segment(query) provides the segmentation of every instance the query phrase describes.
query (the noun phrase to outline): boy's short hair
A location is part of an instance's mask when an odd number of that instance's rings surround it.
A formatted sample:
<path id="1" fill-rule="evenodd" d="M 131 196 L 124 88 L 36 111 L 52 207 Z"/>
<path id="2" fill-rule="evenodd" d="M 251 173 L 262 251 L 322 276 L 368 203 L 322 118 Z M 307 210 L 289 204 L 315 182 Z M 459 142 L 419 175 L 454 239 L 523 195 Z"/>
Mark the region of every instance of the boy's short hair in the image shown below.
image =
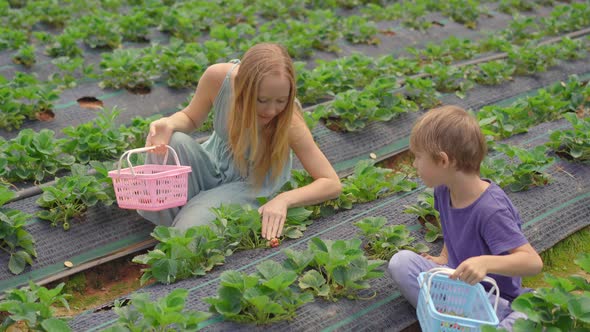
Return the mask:
<path id="1" fill-rule="evenodd" d="M 411 150 L 427 153 L 436 161 L 440 160 L 440 153 L 445 152 L 448 156 L 450 161 L 455 163 L 456 170 L 468 173 L 479 173 L 480 169 L 480 165 L 487 152 L 487 144 L 479 126 L 478 121 L 461 107 L 449 105 L 433 109 L 429 111 L 418 119 L 412 130 L 410 138 L 410 146 Z"/>

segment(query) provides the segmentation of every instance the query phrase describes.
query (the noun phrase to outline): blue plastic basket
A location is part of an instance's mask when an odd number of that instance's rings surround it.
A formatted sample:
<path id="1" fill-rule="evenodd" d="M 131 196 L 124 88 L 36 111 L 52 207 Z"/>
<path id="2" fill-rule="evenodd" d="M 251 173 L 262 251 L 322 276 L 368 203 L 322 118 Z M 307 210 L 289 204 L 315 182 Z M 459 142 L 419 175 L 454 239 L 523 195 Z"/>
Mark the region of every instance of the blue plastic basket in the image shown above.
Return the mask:
<path id="1" fill-rule="evenodd" d="M 499 322 L 496 312 L 499 295 L 499 291 L 494 279 L 487 277 L 483 280 L 490 282 L 493 286 L 488 294 L 481 284 L 471 285 L 459 280 L 450 279 L 449 275 L 455 270 L 444 268 L 436 268 L 427 272 L 420 273 L 418 277 L 420 288 L 417 307 L 417 315 L 422 331 L 427 332 L 442 331 L 446 332 L 469 331 L 480 331 L 483 325 L 490 325 L 497 326 Z M 493 308 L 488 298 L 495 289 L 496 293 L 496 302 Z"/>

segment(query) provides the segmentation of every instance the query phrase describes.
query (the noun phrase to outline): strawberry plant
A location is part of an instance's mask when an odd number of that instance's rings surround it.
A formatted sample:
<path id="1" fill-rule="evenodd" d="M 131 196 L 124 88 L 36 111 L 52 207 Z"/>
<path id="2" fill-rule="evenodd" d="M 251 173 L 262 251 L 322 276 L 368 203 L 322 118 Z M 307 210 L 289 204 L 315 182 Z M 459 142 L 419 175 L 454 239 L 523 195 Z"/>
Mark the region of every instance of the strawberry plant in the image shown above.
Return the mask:
<path id="1" fill-rule="evenodd" d="M 8 49 L 15 50 L 27 44 L 29 39 L 27 34 L 25 31 L 17 29 L 9 29 L 8 27 L 2 26 L 0 29 L 0 51 Z"/>
<path id="2" fill-rule="evenodd" d="M 541 21 L 545 28 L 543 29 L 550 35 L 557 35 L 561 33 L 573 31 L 581 29 L 589 25 L 590 23 L 590 5 L 586 3 L 574 3 L 572 4 L 566 4 L 555 6 L 548 17 L 542 17 Z"/>
<path id="3" fill-rule="evenodd" d="M 569 60 L 573 60 L 582 59 L 586 57 L 588 52 L 584 49 L 584 45 L 582 40 L 577 39 L 573 40 L 568 37 L 564 37 L 557 45 L 558 53 L 557 57 L 560 59 Z"/>
<path id="4" fill-rule="evenodd" d="M 500 35 L 506 40 L 516 45 L 529 44 L 529 45 L 525 47 L 530 47 L 531 42 L 541 37 L 542 33 L 538 31 L 539 27 L 533 17 L 523 17 L 519 15 L 516 15 L 507 28 L 501 31 Z"/>
<path id="5" fill-rule="evenodd" d="M 487 85 L 496 85 L 508 80 L 512 80 L 512 74 L 514 73 L 515 69 L 514 65 L 512 65 L 504 61 L 492 61 L 490 62 L 483 63 L 471 68 L 468 75 L 478 84 Z"/>
<path id="6" fill-rule="evenodd" d="M 438 91 L 446 93 L 454 92 L 461 98 L 465 98 L 465 92 L 473 86 L 473 82 L 469 79 L 462 68 L 453 66 L 448 66 L 438 62 L 433 62 L 424 68 L 424 72 L 430 75 L 436 89 Z"/>
<path id="7" fill-rule="evenodd" d="M 4 299 L 0 304 L 0 310 L 9 314 L 4 320 L 0 327 L 4 331 L 20 331 L 20 326 L 24 327 L 26 331 L 43 331 L 47 332 L 60 331 L 67 332 L 71 330 L 66 322 L 62 319 L 54 318 L 55 310 L 52 306 L 55 303 L 60 303 L 69 310 L 67 299 L 71 296 L 67 294 L 61 294 L 65 284 L 61 283 L 51 290 L 29 281 L 29 286 L 18 289 L 13 289 L 7 290 Z"/>
<path id="8" fill-rule="evenodd" d="M 532 292 L 525 293 L 517 297 L 512 303 L 512 309 L 527 315 L 526 319 L 520 318 L 516 320 L 513 326 L 513 331 L 517 332 L 540 331 L 588 331 L 590 327 L 590 282 L 581 275 L 571 275 L 567 277 L 559 277 L 549 274 L 545 274 L 545 280 L 551 287 L 541 287 Z M 580 253 L 574 261 L 584 271 L 590 274 L 590 253 Z M 485 327 L 484 331 L 507 331 L 504 329 L 497 329 L 490 327 Z"/>
<path id="9" fill-rule="evenodd" d="M 149 91 L 154 84 L 154 80 L 158 77 L 159 72 L 156 59 L 160 56 L 156 54 L 158 46 L 142 49 L 136 48 L 125 49 L 119 48 L 112 52 L 102 53 L 102 59 L 99 65 L 103 70 L 100 76 L 101 81 L 98 85 L 102 88 L 125 88 L 133 92 L 138 92 Z"/>
<path id="10" fill-rule="evenodd" d="M 417 198 L 417 203 L 412 205 L 406 205 L 403 212 L 409 214 L 413 214 L 417 216 L 419 221 L 426 230 L 425 240 L 432 243 L 443 236 L 440 220 L 440 214 L 434 207 L 434 198 L 432 189 L 427 189 L 419 194 Z"/>
<path id="11" fill-rule="evenodd" d="M 146 118 L 139 116 L 134 117 L 128 125 L 121 125 L 119 128 L 120 133 L 125 137 L 128 145 L 127 145 L 126 149 L 131 149 L 143 147 L 145 144 L 146 136 L 149 131 L 149 127 L 152 122 L 162 117 L 162 114 L 155 114 L 151 116 Z M 210 112 L 211 114 L 214 112 Z"/>
<path id="12" fill-rule="evenodd" d="M 388 77 L 380 77 L 373 80 L 370 84 L 365 87 L 365 92 L 373 95 L 379 102 L 375 111 L 368 120 L 371 121 L 379 121 L 384 122 L 389 121 L 399 114 L 418 111 L 418 106 L 413 102 L 407 99 L 400 93 L 392 92 L 400 86 L 394 78 Z"/>
<path id="13" fill-rule="evenodd" d="M 528 127 L 543 122 L 554 120 L 558 118 L 564 113 L 570 111 L 575 111 L 580 107 L 584 107 L 588 104 L 587 99 L 590 94 L 590 88 L 582 82 L 574 75 L 569 78 L 567 82 L 560 82 L 546 89 L 541 89 L 536 95 L 524 99 L 520 99 L 508 106 L 503 107 L 495 105 L 487 106 L 483 107 L 477 114 L 478 119 L 484 135 L 496 138 L 506 138 L 518 133 L 526 132 Z"/>
<path id="14" fill-rule="evenodd" d="M 217 297 L 204 297 L 204 301 L 211 305 L 210 310 L 220 314 L 226 319 L 241 322 L 253 322 L 257 324 L 264 324 L 293 319 L 296 315 L 296 310 L 304 304 L 314 300 L 311 294 L 298 292 L 293 285 L 297 278 L 297 274 L 285 268 L 275 261 L 268 260 L 256 265 L 256 272 L 249 275 L 232 270 L 223 272 L 220 277 L 220 284 Z"/>
<path id="15" fill-rule="evenodd" d="M 580 118 L 574 113 L 567 113 L 563 115 L 572 125 L 572 129 L 568 129 L 555 131 L 550 134 L 550 142 L 546 143 L 559 155 L 564 156 L 569 159 L 586 163 L 590 161 L 590 120 L 587 118 Z"/>
<path id="16" fill-rule="evenodd" d="M 368 202 L 402 191 L 407 192 L 417 187 L 416 183 L 411 181 L 407 180 L 405 175 L 393 172 L 393 170 L 374 166 L 376 161 L 370 160 L 361 160 L 355 166 L 354 173 L 342 181 L 343 188 L 342 195 L 346 195 L 350 194 L 354 198 L 354 202 L 363 203 Z"/>
<path id="17" fill-rule="evenodd" d="M 221 237 L 225 239 L 225 251 L 228 255 L 237 250 L 261 248 L 266 247 L 266 240 L 260 236 L 261 230 L 261 217 L 257 210 L 248 205 L 231 204 L 227 205 L 222 204 L 221 206 L 210 209 L 216 217 L 212 222 L 215 232 Z"/>
<path id="18" fill-rule="evenodd" d="M 366 17 L 373 20 L 378 21 L 390 21 L 397 20 L 403 17 L 404 13 L 403 8 L 401 3 L 396 3 L 385 5 L 374 3 L 368 3 L 360 9 L 361 13 Z"/>
<path id="19" fill-rule="evenodd" d="M 118 20 L 117 24 L 120 28 L 123 40 L 135 42 L 145 42 L 149 41 L 148 34 L 149 36 L 151 26 L 155 25 L 155 22 L 148 16 L 144 10 L 140 9 L 135 9 L 126 15 L 122 15 L 117 18 Z"/>
<path id="20" fill-rule="evenodd" d="M 71 6 L 65 5 L 56 1 L 48 0 L 44 0 L 40 1 L 30 2 L 26 5 L 31 14 L 37 16 L 39 21 L 55 28 L 63 28 L 72 15 L 73 14 Z"/>
<path id="21" fill-rule="evenodd" d="M 76 58 L 71 58 L 66 56 L 62 56 L 50 61 L 60 70 L 53 73 L 49 76 L 50 82 L 56 86 L 60 90 L 64 90 L 68 88 L 74 88 L 80 80 L 92 78 L 95 78 L 94 69 L 92 64 L 86 64 L 84 58 L 80 57 Z"/>
<path id="22" fill-rule="evenodd" d="M 60 146 L 66 140 L 62 139 L 55 139 L 53 130 L 44 129 L 37 133 L 30 129 L 26 129 L 19 132 L 18 136 L 4 144 L 4 153 L 9 166 L 5 176 L 8 180 L 15 181 L 33 180 L 39 183 L 49 176 L 54 176 L 58 171 L 66 169 L 74 163 L 74 157 L 63 152 Z"/>
<path id="23" fill-rule="evenodd" d="M 142 285 L 152 279 L 162 283 L 168 284 L 191 277 L 204 275 L 215 266 L 225 263 L 224 239 L 220 237 L 208 226 L 195 226 L 184 231 L 171 227 L 157 226 L 151 234 L 152 237 L 159 241 L 155 248 L 147 253 L 134 257 L 132 262 L 147 265 L 140 280 Z"/>
<path id="24" fill-rule="evenodd" d="M 304 273 L 299 278 L 299 287 L 304 290 L 308 290 L 313 294 L 331 301 L 336 301 L 343 296 L 353 300 L 359 298 L 359 292 L 370 288 L 369 280 L 381 277 L 384 273 L 377 269 L 386 262 L 382 260 L 369 260 L 363 253 L 360 239 L 344 240 L 324 240 L 317 238 L 312 238 L 308 243 L 307 250 L 300 252 L 289 249 L 283 250 L 288 259 L 283 264 L 289 269 L 299 274 Z"/>
<path id="25" fill-rule="evenodd" d="M 120 113 L 119 109 L 115 107 L 114 108 L 101 110 L 96 118 L 92 121 L 80 125 L 76 127 L 71 126 L 67 127 L 61 131 L 70 139 L 62 143 L 63 151 L 75 157 L 77 162 L 85 164 L 92 160 L 110 160 L 118 158 L 128 147 L 130 143 L 135 145 L 143 143 L 143 139 L 139 142 L 131 142 L 131 138 L 136 139 L 138 137 L 127 134 L 124 127 L 117 128 L 116 124 L 116 120 Z"/>
<path id="26" fill-rule="evenodd" d="M 376 26 L 374 22 L 368 20 L 363 17 L 355 15 L 353 15 L 346 18 L 343 23 L 343 34 L 345 39 L 350 42 L 354 44 L 367 44 L 371 45 L 380 43 L 380 41 L 376 35 L 378 31 Z"/>
<path id="27" fill-rule="evenodd" d="M 181 3 L 179 3 L 168 9 L 163 15 L 160 21 L 159 29 L 164 32 L 170 33 L 174 37 L 181 39 L 187 42 L 192 42 L 197 41 L 201 34 L 201 30 L 205 28 L 205 23 L 201 20 L 196 19 L 196 13 L 190 11 L 183 7 Z M 189 5 L 185 5 L 187 8 Z"/>
<path id="28" fill-rule="evenodd" d="M 535 7 L 535 2 L 530 0 L 501 0 L 498 9 L 502 12 L 508 14 L 515 14 L 521 11 L 532 11 Z"/>
<path id="29" fill-rule="evenodd" d="M 131 295 L 131 305 L 124 306 L 122 301 L 117 300 L 113 309 L 118 316 L 118 320 L 115 324 L 103 331 L 110 332 L 166 331 L 195 331 L 199 330 L 199 324 L 211 316 L 210 313 L 198 311 L 185 311 L 186 298 L 189 293 L 188 289 L 173 289 L 168 295 L 154 301 L 150 297 L 149 293 L 138 293 Z"/>
<path id="30" fill-rule="evenodd" d="M 508 64 L 515 66 L 515 75 L 527 75 L 545 71 L 556 63 L 556 58 L 558 54 L 558 48 L 554 45 L 544 45 L 535 47 L 534 45 L 527 43 L 521 47 L 515 46 L 510 50 L 508 52 Z"/>
<path id="31" fill-rule="evenodd" d="M 364 128 L 377 109 L 379 102 L 372 94 L 352 89 L 336 95 L 335 99 L 330 104 L 318 106 L 314 111 L 320 114 L 322 118 L 326 119 L 326 126 L 334 130 L 353 132 Z"/>
<path id="32" fill-rule="evenodd" d="M 63 56 L 73 58 L 81 56 L 83 53 L 82 49 L 78 46 L 77 42 L 80 33 L 76 30 L 72 29 L 66 29 L 63 33 L 55 37 L 49 44 L 46 48 L 45 53 L 51 57 L 55 58 Z"/>
<path id="33" fill-rule="evenodd" d="M 421 31 L 424 31 L 428 29 L 432 26 L 432 21 L 426 19 L 427 10 L 426 3 L 422 2 L 413 2 L 405 7 L 404 15 L 402 19 L 402 25 L 405 27 Z"/>
<path id="34" fill-rule="evenodd" d="M 227 205 L 222 205 L 217 208 L 210 208 L 217 218 L 212 221 L 216 233 L 225 239 L 225 251 L 228 256 L 236 250 L 262 248 L 267 247 L 267 243 L 265 239 L 260 236 L 261 230 L 261 217 L 257 210 L 248 205 L 231 204 Z M 303 236 L 303 232 L 311 222 L 308 220 L 311 212 L 302 207 L 288 209 L 284 227 L 283 236 L 289 238 L 298 238 Z M 264 198 L 260 198 L 258 203 L 263 204 L 267 201 Z"/>
<path id="35" fill-rule="evenodd" d="M 259 12 L 262 17 L 270 20 L 274 19 L 283 18 L 303 18 L 307 10 L 305 7 L 307 1 L 303 0 L 289 0 L 285 1 L 277 0 L 268 0 L 264 1 L 257 2 L 257 8 Z"/>
<path id="36" fill-rule="evenodd" d="M 222 41 L 226 42 L 230 47 L 240 48 L 245 41 L 249 39 L 256 34 L 256 30 L 254 26 L 246 23 L 240 23 L 235 26 L 228 27 L 228 26 L 224 24 L 220 24 L 214 25 L 211 29 L 210 34 L 211 38 Z"/>
<path id="37" fill-rule="evenodd" d="M 533 186 L 542 186 L 548 184 L 551 180 L 550 175 L 544 171 L 547 167 L 553 163 L 554 159 L 546 157 L 547 147 L 541 145 L 531 149 L 526 149 L 504 144 L 498 144 L 493 148 L 509 157 L 508 161 L 502 158 L 486 158 L 481 166 L 481 176 L 489 179 L 493 181 L 503 188 L 508 188 L 514 192 L 527 190 Z"/>
<path id="38" fill-rule="evenodd" d="M 185 43 L 178 39 L 172 39 L 169 45 L 162 48 L 162 52 L 159 61 L 159 65 L 162 71 L 167 74 L 166 82 L 169 87 L 176 88 L 196 87 L 199 79 L 207 67 L 209 63 L 206 55 L 199 44 L 195 43 Z"/>
<path id="39" fill-rule="evenodd" d="M 21 211 L 4 207 L 4 204 L 15 197 L 15 194 L 5 186 L 0 185 L 0 249 L 10 255 L 8 267 L 12 274 L 19 274 L 23 271 L 27 264 L 32 265 L 33 257 L 38 256 L 34 247 L 34 240 L 30 233 L 24 228 L 25 224 L 32 216 Z"/>
<path id="40" fill-rule="evenodd" d="M 405 225 L 390 225 L 386 226 L 387 221 L 385 217 L 368 217 L 354 223 L 360 230 L 365 242 L 364 247 L 370 259 L 377 259 L 388 260 L 396 253 L 401 250 L 410 250 L 419 253 L 426 252 L 430 249 L 426 245 L 419 243 L 412 245 L 416 238 L 410 236 L 410 232 Z"/>
<path id="41" fill-rule="evenodd" d="M 448 16 L 454 21 L 461 24 L 465 25 L 468 29 L 475 29 L 477 26 L 477 21 L 481 12 L 480 5 L 479 1 L 473 0 L 451 0 L 445 2 L 442 9 L 443 13 Z"/>
<path id="42" fill-rule="evenodd" d="M 353 205 L 354 197 L 350 194 L 341 194 L 338 198 L 326 201 L 316 205 L 310 206 L 306 206 L 305 208 L 311 211 L 309 218 L 314 219 L 329 216 L 334 214 L 341 209 L 351 209 Z M 290 181 L 285 184 L 281 190 L 283 192 L 302 187 L 313 182 L 313 178 L 304 170 L 300 170 L 292 169 Z"/>
<path id="43" fill-rule="evenodd" d="M 16 54 L 12 57 L 12 61 L 16 64 L 19 64 L 25 67 L 30 68 L 36 63 L 36 57 L 35 52 L 36 50 L 34 45 L 25 45 L 20 47 Z"/>
<path id="44" fill-rule="evenodd" d="M 120 28 L 113 19 L 113 15 L 105 11 L 101 11 L 87 16 L 82 16 L 78 19 L 77 26 L 82 34 L 82 39 L 86 45 L 92 48 L 103 48 L 116 49 L 121 45 L 122 39 Z"/>
<path id="45" fill-rule="evenodd" d="M 405 84 L 404 88 L 407 98 L 414 102 L 418 105 L 423 109 L 430 109 L 441 103 L 437 96 L 439 95 L 435 88 L 435 84 L 432 79 L 424 78 L 416 78 L 408 77 Z"/>
<path id="46" fill-rule="evenodd" d="M 94 206 L 100 202 L 105 205 L 110 205 L 115 201 L 111 195 L 112 190 L 107 189 L 112 186 L 108 179 L 91 175 L 87 175 L 88 171 L 88 167 L 77 164 L 71 166 L 72 175 L 56 179 L 55 185 L 42 187 L 43 194 L 35 202 L 45 210 L 37 212 L 37 216 L 41 219 L 50 221 L 52 226 L 57 226 L 60 222 L 65 230 L 70 229 L 70 222 L 72 218 L 81 219 L 88 208 Z"/>

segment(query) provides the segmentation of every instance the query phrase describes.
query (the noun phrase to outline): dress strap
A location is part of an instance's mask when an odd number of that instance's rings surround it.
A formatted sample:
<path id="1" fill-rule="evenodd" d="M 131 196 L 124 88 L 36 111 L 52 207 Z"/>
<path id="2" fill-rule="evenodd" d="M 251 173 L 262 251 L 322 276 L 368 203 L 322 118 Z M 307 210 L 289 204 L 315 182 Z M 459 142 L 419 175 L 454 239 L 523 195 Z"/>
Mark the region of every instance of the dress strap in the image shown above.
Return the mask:
<path id="1" fill-rule="evenodd" d="M 238 59 L 233 59 L 228 62 L 233 64 L 233 65 L 226 75 L 226 78 L 230 76 L 230 75 L 236 67 L 236 66 L 240 64 L 240 60 Z"/>

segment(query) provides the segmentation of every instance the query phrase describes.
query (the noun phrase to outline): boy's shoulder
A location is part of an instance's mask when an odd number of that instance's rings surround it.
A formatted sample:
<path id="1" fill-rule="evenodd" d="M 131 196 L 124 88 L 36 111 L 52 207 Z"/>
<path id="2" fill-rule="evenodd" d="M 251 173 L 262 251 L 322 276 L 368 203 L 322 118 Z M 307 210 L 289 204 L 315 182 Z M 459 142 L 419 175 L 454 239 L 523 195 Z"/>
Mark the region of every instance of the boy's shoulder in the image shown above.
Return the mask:
<path id="1" fill-rule="evenodd" d="M 483 179 L 491 184 L 488 187 L 468 208 L 478 210 L 485 210 L 487 214 L 493 213 L 494 211 L 501 210 L 507 210 L 515 214 L 517 213 L 515 208 L 512 202 L 504 190 L 491 180 Z M 450 194 L 448 187 L 444 185 L 441 185 L 434 188 L 434 192 L 435 200 L 448 201 Z"/>

